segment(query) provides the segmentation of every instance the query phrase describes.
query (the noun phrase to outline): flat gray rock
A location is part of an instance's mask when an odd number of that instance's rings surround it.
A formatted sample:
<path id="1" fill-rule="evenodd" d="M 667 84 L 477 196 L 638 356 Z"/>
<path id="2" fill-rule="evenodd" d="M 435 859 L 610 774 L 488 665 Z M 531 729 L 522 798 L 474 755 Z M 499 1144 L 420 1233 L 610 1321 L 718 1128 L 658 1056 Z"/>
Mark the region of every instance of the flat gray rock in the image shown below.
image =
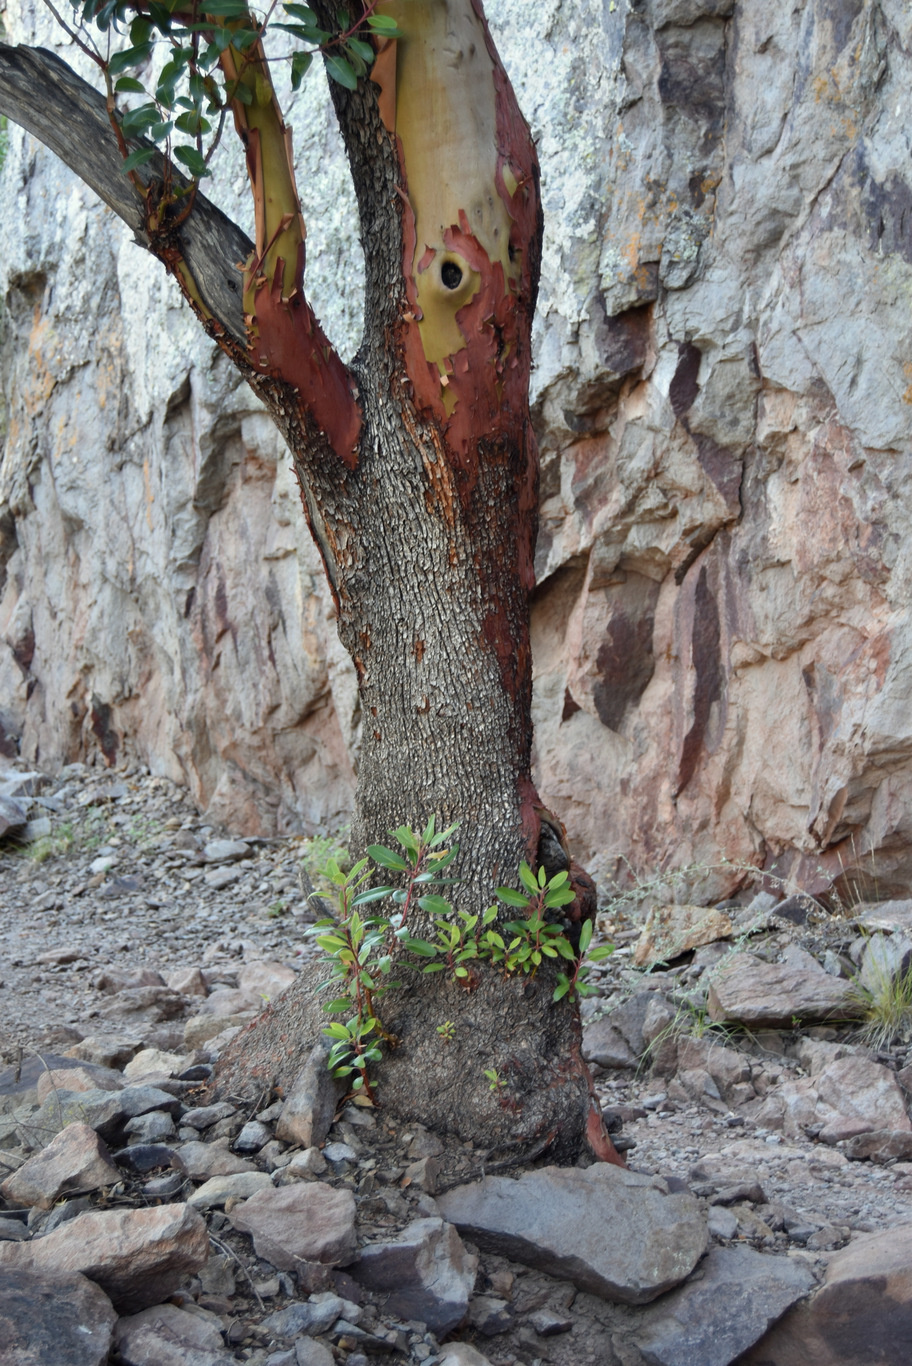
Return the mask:
<path id="1" fill-rule="evenodd" d="M 707 1238 L 705 1218 L 696 1199 L 687 1192 L 670 1193 L 664 1180 L 600 1163 L 587 1169 L 547 1167 L 515 1179 L 497 1176 L 451 1190 L 436 1199 L 442 1215 L 482 1248 L 575 1283 L 579 1288 L 613 1301 L 642 1305 L 675 1286 L 691 1272 L 705 1249 Z"/>
<path id="2" fill-rule="evenodd" d="M 101 1090 L 79 1091 L 58 1090 L 50 1093 L 23 1131 L 26 1143 L 32 1148 L 43 1147 L 70 1124 L 79 1123 L 87 1125 L 107 1141 L 112 1141 L 128 1119 L 157 1109 L 175 1115 L 181 1108 L 179 1100 L 170 1094 L 151 1086 L 138 1086 L 116 1091 Z"/>
<path id="3" fill-rule="evenodd" d="M 746 1247 L 712 1248 L 694 1277 L 647 1310 L 633 1338 L 648 1366 L 726 1366 L 754 1345 L 777 1319 L 813 1289 L 816 1281 L 807 1266 L 790 1258 L 765 1255 Z"/>

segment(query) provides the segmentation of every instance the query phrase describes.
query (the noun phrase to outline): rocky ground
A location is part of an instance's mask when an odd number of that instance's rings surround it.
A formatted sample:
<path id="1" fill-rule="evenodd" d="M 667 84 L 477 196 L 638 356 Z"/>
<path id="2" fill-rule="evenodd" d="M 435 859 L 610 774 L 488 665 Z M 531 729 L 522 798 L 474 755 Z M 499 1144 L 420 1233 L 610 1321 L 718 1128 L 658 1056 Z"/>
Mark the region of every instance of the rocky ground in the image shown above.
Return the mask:
<path id="1" fill-rule="evenodd" d="M 228 1036 L 289 984 L 314 950 L 304 933 L 315 912 L 307 896 L 332 840 L 246 840 L 205 826 L 178 788 L 137 770 L 97 770 L 74 764 L 52 779 L 13 768 L 0 776 L 0 1255 L 8 1279 L 0 1311 L 15 1363 L 217 1366 L 324 1366 L 400 1360 L 457 1366 L 595 1363 L 727 1366 L 732 1362 L 773 1363 L 891 1361 L 891 1312 L 912 1298 L 912 1055 L 901 1027 L 891 1040 L 860 1037 L 862 1009 L 905 964 L 912 905 L 896 902 L 832 914 L 814 904 L 760 890 L 723 909 L 659 908 L 646 925 L 622 902 L 605 907 L 599 925 L 617 951 L 593 972 L 600 991 L 585 1003 L 585 1044 L 606 1118 L 630 1168 L 539 1169 L 477 1185 L 485 1155 L 466 1150 L 460 1184 L 441 1180 L 438 1139 L 414 1126 L 406 1132 L 334 1094 L 317 1059 L 298 1096 L 261 1096 L 256 1104 L 201 1104 L 212 1061 Z M 52 1321 L 63 1275 L 90 1328 L 62 1355 L 68 1325 Z M 859 1284 L 872 1322 L 854 1347 L 839 1316 Z"/>

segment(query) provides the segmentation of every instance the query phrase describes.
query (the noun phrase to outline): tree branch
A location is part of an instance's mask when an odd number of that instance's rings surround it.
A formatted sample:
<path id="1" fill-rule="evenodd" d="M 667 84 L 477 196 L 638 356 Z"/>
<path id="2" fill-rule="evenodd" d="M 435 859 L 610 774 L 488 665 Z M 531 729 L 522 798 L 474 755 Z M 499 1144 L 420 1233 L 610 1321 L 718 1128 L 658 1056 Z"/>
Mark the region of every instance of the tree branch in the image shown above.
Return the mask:
<path id="1" fill-rule="evenodd" d="M 146 228 L 145 205 L 122 169 L 123 160 L 106 108 L 105 98 L 54 54 L 44 49 L 0 44 L 0 112 L 25 128 L 60 157 L 131 229 L 137 242 L 157 256 L 176 273 L 181 262 L 184 286 L 205 313 L 237 342 L 246 346 L 240 267 L 254 248 L 243 231 L 204 196 L 197 194 L 192 214 L 167 240 L 151 240 Z M 136 171 L 143 184 L 163 179 L 164 160 L 159 154 Z M 188 185 L 176 170 L 172 172 L 174 185 Z"/>
<path id="2" fill-rule="evenodd" d="M 249 379 L 252 370 L 292 391 L 291 406 L 313 417 L 343 463 L 353 468 L 362 419 L 349 372 L 329 343 L 303 296 L 303 220 L 298 209 L 287 134 L 270 94 L 252 129 L 241 128 L 253 166 L 259 236 L 271 217 L 263 208 L 273 194 L 283 209 L 271 241 L 258 244 L 259 254 L 244 233 L 203 195 L 196 193 L 191 213 L 164 223 L 161 231 L 151 232 L 149 208 L 130 179 L 122 173 L 123 153 L 110 120 L 105 98 L 49 50 L 0 44 L 0 112 L 28 130 L 61 158 L 132 230 L 136 241 L 156 256 L 177 279 L 212 335 L 218 339 Z M 164 158 L 157 154 L 134 173 L 144 187 L 167 181 Z M 174 166 L 167 168 L 173 189 L 190 187 Z M 255 264 L 245 301 L 242 267 Z M 270 274 L 261 274 L 264 255 L 269 257 Z M 262 157 L 261 138 L 268 139 L 268 157 Z M 130 139 L 133 146 L 150 146 L 144 139 Z"/>

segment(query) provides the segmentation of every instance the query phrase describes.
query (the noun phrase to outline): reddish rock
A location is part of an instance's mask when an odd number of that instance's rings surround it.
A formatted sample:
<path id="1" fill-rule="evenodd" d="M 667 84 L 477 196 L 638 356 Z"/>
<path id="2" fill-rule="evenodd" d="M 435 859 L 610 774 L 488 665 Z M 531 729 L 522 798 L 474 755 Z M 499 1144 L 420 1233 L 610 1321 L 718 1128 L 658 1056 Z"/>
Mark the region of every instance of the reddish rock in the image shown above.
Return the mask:
<path id="1" fill-rule="evenodd" d="M 56 1091 L 66 1091 L 87 1092 L 95 1090 L 118 1090 L 123 1088 L 123 1079 L 115 1069 L 87 1066 L 66 1068 L 58 1068 L 42 1072 L 36 1082 L 36 1090 L 39 1103 L 43 1103 L 50 1093 Z"/>
<path id="2" fill-rule="evenodd" d="M 120 1173 L 111 1160 L 106 1146 L 93 1129 L 84 1124 L 74 1123 L 66 1127 L 41 1151 L 29 1159 L 0 1185 L 0 1192 L 9 1203 L 49 1209 L 62 1194 L 93 1191 L 120 1181 Z"/>
<path id="3" fill-rule="evenodd" d="M 172 1304 L 161 1304 L 119 1320 L 115 1329 L 114 1342 L 124 1366 L 228 1366 L 235 1361 L 234 1356 L 225 1350 L 219 1319 L 213 1314 L 201 1311 L 190 1312 Z"/>
<path id="4" fill-rule="evenodd" d="M 45 1236 L 26 1243 L 0 1243 L 0 1269 L 33 1270 L 58 1274 L 80 1272 L 97 1283 L 121 1312 L 133 1312 L 161 1302 L 177 1289 L 185 1275 L 197 1272 L 208 1259 L 209 1247 L 207 1228 L 200 1215 L 184 1203 L 143 1209 L 130 1209 L 85 1213 L 67 1222 Z"/>
<path id="5" fill-rule="evenodd" d="M 293 969 L 282 963 L 266 960 L 245 964 L 238 973 L 238 986 L 255 1000 L 259 1008 L 276 999 L 295 982 L 297 975 Z"/>
<path id="6" fill-rule="evenodd" d="M 733 930 L 732 921 L 726 913 L 713 907 L 672 904 L 654 907 L 649 913 L 634 950 L 634 964 L 641 967 L 658 962 L 669 962 L 698 947 L 731 937 Z"/>
<path id="7" fill-rule="evenodd" d="M 809 970 L 782 963 L 770 964 L 749 953 L 734 953 L 727 959 L 709 985 L 708 1012 L 714 1022 L 732 1021 L 754 1026 L 792 1025 L 796 1020 L 804 1022 L 851 1018 L 860 1014 L 860 1006 L 853 996 L 851 983 L 827 974 L 822 968 Z"/>
<path id="8" fill-rule="evenodd" d="M 329 1131 L 341 1091 L 339 1084 L 332 1076 L 326 1065 L 327 1050 L 319 1043 L 311 1051 L 304 1066 L 289 1091 L 277 1123 L 275 1133 L 279 1140 L 306 1148 L 323 1143 Z"/>
<path id="9" fill-rule="evenodd" d="M 355 1203 L 351 1191 L 313 1183 L 306 1183 L 258 1192 L 231 1211 L 230 1219 L 236 1229 L 251 1234 L 257 1254 L 281 1270 L 294 1270 L 300 1261 L 347 1267 L 354 1259 L 357 1251 L 354 1225 Z"/>

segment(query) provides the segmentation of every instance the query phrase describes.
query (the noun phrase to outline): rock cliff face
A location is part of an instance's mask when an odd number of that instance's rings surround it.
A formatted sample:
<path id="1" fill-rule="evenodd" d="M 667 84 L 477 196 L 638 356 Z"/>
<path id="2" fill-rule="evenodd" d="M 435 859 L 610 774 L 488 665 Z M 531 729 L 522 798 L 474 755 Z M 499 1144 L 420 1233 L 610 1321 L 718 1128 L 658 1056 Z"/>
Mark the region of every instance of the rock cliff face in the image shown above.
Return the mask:
<path id="1" fill-rule="evenodd" d="M 760 6 L 729 0 L 488 1 L 492 24 L 541 147 L 548 232 L 534 380 L 544 479 L 534 629 L 538 784 L 585 852 L 598 851 L 602 870 L 750 860 L 816 888 L 848 874 L 886 896 L 912 887 L 912 553 L 909 548 L 912 375 L 912 179 L 905 99 L 912 80 L 912 15 L 902 0 L 807 0 Z M 354 685 L 338 646 L 285 457 L 265 418 L 116 222 L 44 151 L 12 130 L 0 194 L 7 439 L 0 469 L 0 746 L 48 764 L 96 751 L 111 761 L 129 753 L 182 780 L 213 817 L 246 831 L 306 827 L 345 815 L 359 730 Z M 311 232 L 310 289 L 332 335 L 355 344 L 359 263 L 354 212 L 317 80 L 292 111 Z M 23 1 L 9 21 L 13 38 L 57 44 L 47 20 Z M 240 167 L 224 166 L 222 203 L 238 198 Z M 711 880 L 718 891 L 738 877 L 723 867 Z"/>

